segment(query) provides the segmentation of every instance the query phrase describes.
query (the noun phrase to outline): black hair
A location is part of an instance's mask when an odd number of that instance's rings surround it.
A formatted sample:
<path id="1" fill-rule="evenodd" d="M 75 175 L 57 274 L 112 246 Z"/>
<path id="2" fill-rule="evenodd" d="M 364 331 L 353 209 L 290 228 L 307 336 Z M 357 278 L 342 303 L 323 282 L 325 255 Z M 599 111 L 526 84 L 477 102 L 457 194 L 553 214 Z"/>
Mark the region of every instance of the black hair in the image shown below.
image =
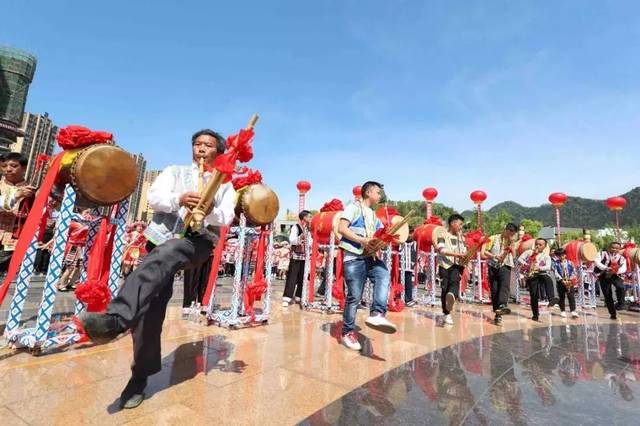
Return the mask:
<path id="1" fill-rule="evenodd" d="M 362 185 L 361 189 L 362 199 L 366 198 L 367 191 L 372 188 L 374 187 L 378 187 L 383 190 L 384 186 L 380 183 L 375 181 L 367 181 Z"/>
<path id="2" fill-rule="evenodd" d="M 459 220 L 463 222 L 465 221 L 465 219 L 462 215 L 455 213 L 449 216 L 447 221 L 448 225 L 451 225 L 454 221 Z"/>
<path id="3" fill-rule="evenodd" d="M 516 224 L 512 223 L 507 223 L 505 227 L 505 230 L 512 232 L 516 232 L 518 231 L 518 227 Z"/>
<path id="4" fill-rule="evenodd" d="M 311 214 L 310 211 L 306 210 L 302 210 L 299 214 L 298 216 L 300 220 L 303 220 L 306 216 Z"/>
<path id="5" fill-rule="evenodd" d="M 28 164 L 28 160 L 25 156 L 20 153 L 16 152 L 9 152 L 4 155 L 4 161 L 17 161 L 22 167 L 26 167 Z"/>
<path id="6" fill-rule="evenodd" d="M 554 250 L 554 254 L 557 256 L 561 256 L 566 254 L 566 250 L 563 248 L 558 248 Z"/>
<path id="7" fill-rule="evenodd" d="M 544 238 L 536 238 L 535 242 L 536 241 L 537 242 L 538 241 L 542 241 L 546 244 L 544 245 L 547 245 L 547 240 Z"/>
<path id="8" fill-rule="evenodd" d="M 621 243 L 617 241 L 611 241 L 613 242 L 609 243 L 609 247 L 612 247 L 614 244 L 619 246 L 622 247 L 622 243 Z"/>
<path id="9" fill-rule="evenodd" d="M 0 153 L 0 161 L 6 161 L 6 153 Z"/>
<path id="10" fill-rule="evenodd" d="M 196 139 L 201 136 L 206 135 L 210 136 L 216 139 L 217 144 L 216 149 L 219 154 L 223 153 L 226 149 L 226 142 L 224 138 L 218 133 L 210 129 L 203 129 L 193 134 L 192 139 L 192 145 L 195 144 Z"/>

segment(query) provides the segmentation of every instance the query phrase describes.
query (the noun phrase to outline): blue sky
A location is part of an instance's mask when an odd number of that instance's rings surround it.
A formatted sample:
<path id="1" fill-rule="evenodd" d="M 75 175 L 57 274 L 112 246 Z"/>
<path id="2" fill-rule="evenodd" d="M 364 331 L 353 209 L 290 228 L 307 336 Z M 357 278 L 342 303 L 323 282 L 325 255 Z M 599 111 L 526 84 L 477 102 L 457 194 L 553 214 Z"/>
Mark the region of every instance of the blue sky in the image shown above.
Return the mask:
<path id="1" fill-rule="evenodd" d="M 0 43 L 32 51 L 39 61 L 26 108 L 32 112 L 49 112 L 58 125 L 81 124 L 114 132 L 119 144 L 132 152 L 143 152 L 151 169 L 189 161 L 190 134 L 207 126 L 229 135 L 244 125 L 253 111 L 261 114 L 254 146 L 256 155 L 252 165 L 262 171 L 266 182 L 278 192 L 283 208 L 297 208 L 296 181 L 307 178 L 313 185 L 307 205 L 316 208 L 331 197 L 350 198 L 351 187 L 368 179 L 382 180 L 391 199 L 421 199 L 421 188 L 434 185 L 440 191 L 439 201 L 462 210 L 471 207 L 469 192 L 483 188 L 488 194 L 487 207 L 509 199 L 531 206 L 545 202 L 550 192 L 563 191 L 576 196 L 605 198 L 639 186 L 640 80 L 640 2 L 528 1 L 260 1 L 110 2 L 10 0 L 3 7 Z"/>

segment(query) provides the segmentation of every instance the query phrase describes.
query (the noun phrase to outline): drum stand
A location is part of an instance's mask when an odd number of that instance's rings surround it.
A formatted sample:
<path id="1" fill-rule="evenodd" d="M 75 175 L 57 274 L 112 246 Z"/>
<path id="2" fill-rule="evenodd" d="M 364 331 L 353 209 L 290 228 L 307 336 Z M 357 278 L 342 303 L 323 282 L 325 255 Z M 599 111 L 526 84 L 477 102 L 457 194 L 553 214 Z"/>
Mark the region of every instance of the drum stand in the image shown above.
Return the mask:
<path id="1" fill-rule="evenodd" d="M 432 307 L 437 305 L 436 294 L 436 256 L 434 248 L 432 246 L 430 252 L 426 252 L 420 251 L 417 247 L 416 272 L 414 275 L 414 281 L 418 283 L 419 267 L 419 259 L 422 258 L 427 257 L 427 267 L 425 273 L 426 278 L 425 281 L 425 294 L 421 297 L 413 296 L 417 303 L 423 306 L 430 306 Z M 418 288 L 417 283 L 416 288 Z"/>
<path id="2" fill-rule="evenodd" d="M 597 306 L 597 298 L 595 290 L 596 284 L 595 276 L 587 269 L 583 263 L 582 263 L 576 267 L 576 271 L 578 284 L 578 296 L 576 304 L 584 309 L 589 308 L 595 309 Z"/>
<path id="3" fill-rule="evenodd" d="M 34 237 L 26 253 L 17 279 L 15 292 L 11 302 L 9 315 L 3 336 L 16 348 L 28 347 L 36 354 L 54 348 L 58 349 L 79 342 L 82 337 L 77 331 L 75 324 L 71 322 L 65 323 L 58 321 L 52 322 L 53 309 L 57 292 L 56 286 L 62 274 L 65 249 L 68 239 L 68 234 L 76 203 L 76 190 L 68 183 L 65 188 L 59 218 L 54 235 L 54 244 L 45 280 L 42 300 L 39 306 L 35 327 L 29 328 L 20 327 L 24 306 L 31 281 L 37 249 L 37 236 Z M 128 201 L 124 200 L 116 208 L 115 214 L 111 219 L 116 226 L 108 283 L 112 299 L 119 289 L 119 281 L 124 248 L 124 241 Z M 88 263 L 88 253 L 93 244 L 100 220 L 95 220 L 90 226 L 83 261 L 81 279 L 86 279 L 86 267 Z M 76 300 L 75 307 L 75 315 L 81 313 L 85 308 L 84 304 Z"/>
<path id="4" fill-rule="evenodd" d="M 332 314 L 342 312 L 342 308 L 339 303 L 333 301 L 333 290 L 334 286 L 344 286 L 344 282 L 342 272 L 342 252 L 336 248 L 335 234 L 331 233 L 328 245 L 319 245 L 315 246 L 307 239 L 304 276 L 301 304 L 302 308 L 307 311 L 319 312 Z M 313 295 L 316 287 L 317 279 L 315 260 L 320 251 L 328 252 L 328 256 L 323 260 L 325 273 L 325 287 L 324 300 L 315 301 Z M 334 257 L 336 267 L 334 272 Z"/>
<path id="5" fill-rule="evenodd" d="M 640 266 L 636 265 L 631 273 L 632 286 L 633 296 L 633 300 L 629 307 L 629 311 L 640 312 Z"/>
<path id="6" fill-rule="evenodd" d="M 236 329 L 245 326 L 263 325 L 268 323 L 270 311 L 270 302 L 272 278 L 273 231 L 271 227 L 264 227 L 257 233 L 254 228 L 247 227 L 245 215 L 241 214 L 239 226 L 231 231 L 237 232 L 238 240 L 235 262 L 235 269 L 231 299 L 231 306 L 227 309 L 220 309 L 216 304 L 215 290 L 211 295 L 209 302 L 207 316 L 209 323 L 231 329 Z M 245 314 L 247 310 L 244 304 L 244 295 L 250 280 L 256 273 L 251 271 L 251 244 L 253 240 L 260 237 L 260 233 L 266 233 L 267 243 L 265 254 L 264 276 L 267 287 L 263 295 L 262 309 L 254 316 Z"/>

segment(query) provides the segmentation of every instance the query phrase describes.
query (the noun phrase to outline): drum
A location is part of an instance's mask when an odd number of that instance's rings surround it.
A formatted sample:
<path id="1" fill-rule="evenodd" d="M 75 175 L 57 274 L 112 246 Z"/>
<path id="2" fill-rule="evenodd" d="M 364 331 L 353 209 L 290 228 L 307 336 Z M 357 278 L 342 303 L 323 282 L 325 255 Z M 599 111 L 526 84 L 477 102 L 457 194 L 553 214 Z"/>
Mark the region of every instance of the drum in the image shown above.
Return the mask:
<path id="1" fill-rule="evenodd" d="M 518 241 L 515 243 L 517 248 L 516 252 L 518 256 L 522 255 L 525 251 L 530 250 L 534 250 L 535 248 L 535 238 L 531 238 L 531 239 L 524 241 Z M 547 245 L 543 251 L 543 253 L 549 255 L 551 251 L 548 243 Z"/>
<path id="2" fill-rule="evenodd" d="M 336 242 L 340 240 L 341 236 L 338 232 L 338 226 L 342 211 L 331 211 L 329 212 L 321 212 L 313 216 L 311 223 L 311 230 L 312 234 L 317 240 L 319 244 L 323 244 L 325 245 L 330 243 L 330 238 L 333 232 Z"/>
<path id="3" fill-rule="evenodd" d="M 122 149 L 112 144 L 95 144 L 87 147 L 66 151 L 63 155 L 61 162 L 56 185 L 62 190 L 66 184 L 71 184 L 77 192 L 77 204 L 83 206 L 109 206 L 120 202 L 129 197 L 136 190 L 139 174 L 139 170 L 135 160 L 131 155 Z"/>
<path id="4" fill-rule="evenodd" d="M 415 229 L 413 233 L 413 239 L 417 242 L 418 250 L 426 252 L 430 252 L 431 247 L 435 247 L 438 237 L 442 236 L 445 232 L 445 228 L 443 226 L 434 224 L 423 224 Z"/>
<path id="5" fill-rule="evenodd" d="M 589 263 L 594 261 L 598 253 L 596 246 L 592 243 L 583 241 L 575 240 L 567 243 L 563 246 L 566 251 L 568 259 L 577 265 L 577 264 L 581 262 L 585 262 Z"/>
<path id="6" fill-rule="evenodd" d="M 390 227 L 399 223 L 403 221 L 404 217 L 400 216 L 394 208 L 390 207 L 381 207 L 376 210 L 376 215 L 381 221 L 384 226 Z M 403 224 L 395 234 L 398 235 L 398 242 L 403 243 L 407 241 L 410 232 L 408 223 Z"/>
<path id="7" fill-rule="evenodd" d="M 630 270 L 631 266 L 631 265 L 635 265 L 640 266 L 640 248 L 627 248 L 623 250 L 623 254 L 625 257 L 628 263 L 627 268 L 628 266 L 628 270 Z"/>
<path id="8" fill-rule="evenodd" d="M 239 219 L 240 213 L 243 213 L 247 221 L 247 225 L 254 227 L 271 224 L 277 217 L 279 210 L 279 200 L 275 192 L 270 188 L 263 184 L 253 184 L 241 189 L 238 193 L 238 199 L 235 210 L 236 215 Z"/>

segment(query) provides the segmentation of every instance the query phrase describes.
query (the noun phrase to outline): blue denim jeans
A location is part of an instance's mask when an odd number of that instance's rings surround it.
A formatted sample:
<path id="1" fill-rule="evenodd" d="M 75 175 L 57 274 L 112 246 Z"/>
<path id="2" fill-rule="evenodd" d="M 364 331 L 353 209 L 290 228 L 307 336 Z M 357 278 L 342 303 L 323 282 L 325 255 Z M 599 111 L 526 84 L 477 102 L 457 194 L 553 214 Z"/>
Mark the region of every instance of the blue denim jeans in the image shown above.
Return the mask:
<path id="1" fill-rule="evenodd" d="M 343 326 L 342 333 L 343 335 L 355 329 L 355 323 L 357 308 L 360 303 L 365 283 L 367 278 L 373 282 L 373 303 L 370 312 L 385 314 L 387 310 L 388 296 L 389 292 L 390 276 L 388 269 L 383 261 L 369 257 L 364 259 L 359 258 L 345 262 L 343 273 L 347 288 L 347 294 L 343 317 Z"/>

